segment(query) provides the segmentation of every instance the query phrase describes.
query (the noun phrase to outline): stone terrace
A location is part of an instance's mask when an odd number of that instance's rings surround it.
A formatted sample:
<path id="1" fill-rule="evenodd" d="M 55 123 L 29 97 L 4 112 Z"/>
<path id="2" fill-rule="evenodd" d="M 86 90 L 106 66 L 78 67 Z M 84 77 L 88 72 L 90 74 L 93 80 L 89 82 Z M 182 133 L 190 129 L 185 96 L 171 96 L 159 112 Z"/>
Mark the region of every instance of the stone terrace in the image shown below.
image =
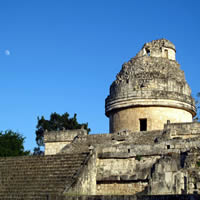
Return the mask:
<path id="1" fill-rule="evenodd" d="M 150 131 L 138 132 L 132 132 L 128 130 L 125 130 L 120 132 L 111 134 L 92 134 L 85 136 L 80 136 L 74 139 L 72 143 L 65 146 L 59 153 L 63 154 L 67 153 L 84 152 L 88 152 L 91 145 L 92 146 L 96 147 L 100 146 L 100 149 L 103 145 L 103 147 L 110 146 L 116 144 L 122 143 L 125 144 L 127 143 L 141 145 L 146 145 L 144 144 L 153 145 L 155 142 L 156 138 L 160 138 L 163 134 L 163 130 Z"/>
<path id="2" fill-rule="evenodd" d="M 67 154 L 63 155 L 43 156 L 9 157 L 11 158 L 0 158 L 0 199 L 48 199 L 48 195 L 61 194 L 64 192 L 65 188 L 70 186 L 75 182 L 77 177 L 76 175 L 83 165 L 88 155 L 89 154 L 74 154 L 72 155 Z"/>

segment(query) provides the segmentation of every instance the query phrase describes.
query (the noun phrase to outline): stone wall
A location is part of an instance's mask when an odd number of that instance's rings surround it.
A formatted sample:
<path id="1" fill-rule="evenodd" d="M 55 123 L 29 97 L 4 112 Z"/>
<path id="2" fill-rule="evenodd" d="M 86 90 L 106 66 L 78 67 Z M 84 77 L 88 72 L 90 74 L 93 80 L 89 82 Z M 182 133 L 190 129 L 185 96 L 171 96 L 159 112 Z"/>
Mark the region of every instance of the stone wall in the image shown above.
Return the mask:
<path id="1" fill-rule="evenodd" d="M 97 163 L 97 194 L 135 194 L 139 193 L 150 194 L 178 194 L 200 192 L 200 174 L 199 176 L 200 158 L 199 150 L 200 148 L 199 137 L 192 138 L 185 140 L 180 138 L 168 139 L 164 135 L 162 136 L 163 141 L 156 141 L 153 145 L 143 144 L 135 144 L 130 141 L 109 146 L 104 146 L 104 148 L 99 147 Z M 196 150 L 196 153 L 192 150 Z"/>
<path id="2" fill-rule="evenodd" d="M 169 130 L 169 134 L 170 138 L 180 137 L 184 139 L 196 137 L 200 135 L 200 123 L 196 122 L 188 123 L 173 123 L 169 122 L 171 123 L 165 124 L 164 128 L 165 130 Z"/>
<path id="3" fill-rule="evenodd" d="M 131 108 L 126 108 L 115 111 L 117 112 L 113 111 L 110 115 L 110 131 L 111 133 L 120 131 L 124 129 L 128 129 L 132 131 L 140 131 L 140 119 L 147 119 L 147 131 L 156 130 L 160 130 L 164 128 L 164 124 L 166 124 L 168 119 L 172 123 L 192 122 L 192 114 L 189 112 L 181 109 L 166 107 L 135 107 Z"/>
<path id="4" fill-rule="evenodd" d="M 77 182 L 74 182 L 71 186 L 66 188 L 64 193 L 69 196 L 80 195 L 95 195 L 96 193 L 96 154 L 94 151 L 92 154 L 92 151 L 89 157 L 88 155 L 88 158 L 80 170 L 76 175 L 78 177 Z"/>
<path id="5" fill-rule="evenodd" d="M 167 58 L 171 60 L 176 60 L 176 59 L 175 55 L 176 57 L 175 50 L 174 49 L 163 47 L 162 50 L 162 57 Z M 167 56 L 166 54 L 167 51 Z"/>
<path id="6" fill-rule="evenodd" d="M 170 41 L 163 39 L 159 39 L 161 40 L 155 40 L 151 42 L 145 44 L 142 49 L 141 52 L 139 52 L 137 56 L 146 55 L 147 55 L 155 57 L 160 57 L 167 58 L 171 60 L 175 60 L 176 50 L 175 51 L 175 47 Z"/>
<path id="7" fill-rule="evenodd" d="M 65 147 L 67 145 L 71 143 L 69 142 L 63 142 L 59 141 L 61 142 L 46 142 L 45 145 L 45 155 L 53 155 L 59 153 L 61 149 Z"/>
<path id="8" fill-rule="evenodd" d="M 87 131 L 84 129 L 75 129 L 73 130 L 54 131 L 46 132 L 44 134 L 45 152 L 45 155 L 51 155 L 59 153 L 63 147 L 64 147 L 68 144 L 69 144 L 78 136 L 82 136 L 87 135 Z"/>
<path id="9" fill-rule="evenodd" d="M 113 158 L 109 157 L 105 158 L 98 158 L 97 163 L 97 181 L 110 180 L 120 181 L 118 180 L 130 181 L 142 180 L 144 181 L 146 180 L 150 170 L 152 166 L 159 157 L 160 156 L 155 156 L 143 157 L 138 154 L 136 156 L 128 158 L 124 155 L 124 157 L 122 158 Z"/>
<path id="10" fill-rule="evenodd" d="M 105 181 L 101 182 L 97 182 L 97 193 L 95 194 L 100 195 L 100 194 L 109 195 L 132 195 L 138 193 L 142 191 L 144 191 L 148 184 L 147 182 L 137 181 L 138 182 L 128 181 Z"/>
<path id="11" fill-rule="evenodd" d="M 148 177 L 150 173 L 151 169 L 153 165 L 160 156 L 154 156 L 144 157 L 139 155 L 139 154 L 133 157 L 129 157 L 124 154 L 123 158 L 114 158 L 114 153 L 112 157 L 104 157 L 103 159 L 101 154 L 97 160 L 97 190 L 96 194 L 118 195 L 133 194 L 144 192 L 147 187 L 148 183 Z"/>
<path id="12" fill-rule="evenodd" d="M 124 130 L 113 134 L 86 135 L 82 134 L 75 136 L 70 145 L 65 146 L 63 153 L 70 153 L 81 152 L 86 152 L 90 150 L 92 157 L 83 165 L 81 170 L 77 173 L 78 181 L 73 183 L 70 187 L 65 190 L 67 195 L 91 194 L 98 195 L 112 195 L 155 194 L 180 194 L 200 192 L 200 177 L 199 173 L 200 159 L 199 151 L 200 147 L 199 138 L 200 123 L 167 123 L 164 130 L 141 132 L 132 132 L 128 130 Z M 53 143 L 57 138 L 58 144 L 62 144 L 63 137 L 58 138 L 54 132 L 46 144 Z"/>
<path id="13" fill-rule="evenodd" d="M 188 152 L 183 152 L 179 154 L 175 154 L 171 153 L 161 158 L 155 165 L 151 174 L 151 176 L 148 188 L 148 194 L 187 194 L 200 193 L 200 177 L 199 173 L 200 163 L 200 156 L 199 149 L 193 149 L 195 150 L 191 150 Z"/>

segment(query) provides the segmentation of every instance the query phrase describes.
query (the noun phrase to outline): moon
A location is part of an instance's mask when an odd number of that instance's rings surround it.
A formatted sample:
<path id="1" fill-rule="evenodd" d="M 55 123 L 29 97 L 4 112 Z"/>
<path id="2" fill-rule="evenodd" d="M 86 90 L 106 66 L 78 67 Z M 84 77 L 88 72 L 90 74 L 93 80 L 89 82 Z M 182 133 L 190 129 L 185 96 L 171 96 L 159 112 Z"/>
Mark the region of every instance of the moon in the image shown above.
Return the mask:
<path id="1" fill-rule="evenodd" d="M 10 51 L 9 50 L 5 50 L 5 55 L 8 56 L 10 55 Z"/>

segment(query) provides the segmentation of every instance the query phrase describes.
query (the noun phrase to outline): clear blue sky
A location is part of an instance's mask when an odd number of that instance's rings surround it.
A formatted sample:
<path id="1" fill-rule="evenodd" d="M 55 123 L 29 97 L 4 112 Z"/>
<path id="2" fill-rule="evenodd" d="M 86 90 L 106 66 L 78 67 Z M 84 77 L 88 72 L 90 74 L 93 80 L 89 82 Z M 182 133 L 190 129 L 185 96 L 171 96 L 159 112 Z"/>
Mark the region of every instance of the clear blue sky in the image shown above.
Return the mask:
<path id="1" fill-rule="evenodd" d="M 164 38 L 168 39 L 175 44 L 177 51 L 177 60 L 185 72 L 186 78 L 192 90 L 194 96 L 200 89 L 199 81 L 200 73 L 199 59 L 200 55 L 200 0 L 194 0 L 101 0 L 0 0 L 0 7 L 0 100 L 0 130 L 12 129 L 21 133 L 26 137 L 25 148 L 31 150 L 36 146 L 35 139 L 35 129 L 37 122 L 37 116 L 44 115 L 47 119 L 52 112 L 62 113 L 67 112 L 72 116 L 77 112 L 79 123 L 88 122 L 93 133 L 108 133 L 108 120 L 105 116 L 104 111 L 105 99 L 109 92 L 109 87 L 124 62 L 135 56 L 144 43 L 155 39 Z"/>

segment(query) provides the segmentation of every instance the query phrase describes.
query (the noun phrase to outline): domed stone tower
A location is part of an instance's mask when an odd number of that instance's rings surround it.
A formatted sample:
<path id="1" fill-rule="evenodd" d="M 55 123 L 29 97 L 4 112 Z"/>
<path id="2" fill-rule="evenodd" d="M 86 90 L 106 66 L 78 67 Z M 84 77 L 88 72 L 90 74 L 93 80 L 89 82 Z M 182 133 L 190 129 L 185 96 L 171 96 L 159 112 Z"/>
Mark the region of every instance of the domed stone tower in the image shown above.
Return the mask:
<path id="1" fill-rule="evenodd" d="M 115 80 L 110 87 L 110 94 L 106 99 L 105 110 L 106 114 L 109 118 L 110 133 L 117 132 L 126 129 L 133 131 L 147 131 L 163 129 L 168 120 L 172 123 L 192 122 L 192 119 L 196 114 L 194 99 L 191 96 L 191 90 L 185 79 L 184 72 L 180 69 L 180 65 L 176 61 L 175 56 L 176 52 L 174 44 L 165 39 L 159 39 L 145 44 L 138 54 L 128 62 L 123 64 L 121 70 L 117 75 Z"/>

